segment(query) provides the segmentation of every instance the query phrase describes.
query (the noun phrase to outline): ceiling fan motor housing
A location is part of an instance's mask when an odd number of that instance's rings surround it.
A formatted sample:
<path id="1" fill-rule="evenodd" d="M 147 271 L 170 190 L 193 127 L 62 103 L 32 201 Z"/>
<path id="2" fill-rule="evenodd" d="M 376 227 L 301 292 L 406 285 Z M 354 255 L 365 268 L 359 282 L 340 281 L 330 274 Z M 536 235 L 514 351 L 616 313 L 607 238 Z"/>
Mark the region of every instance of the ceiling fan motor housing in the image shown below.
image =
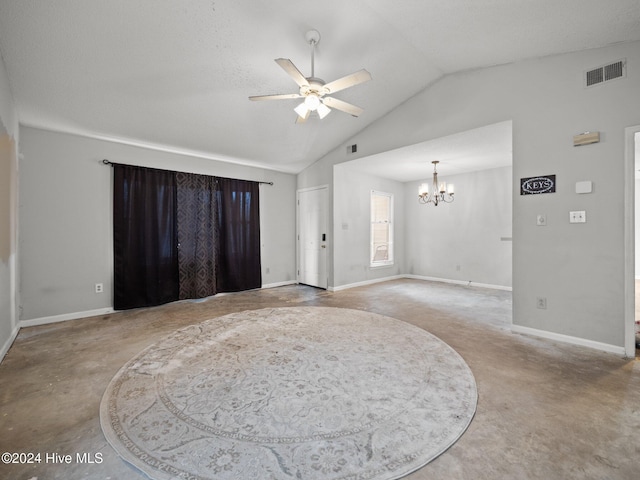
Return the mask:
<path id="1" fill-rule="evenodd" d="M 310 94 L 314 94 L 320 97 L 328 93 L 328 89 L 324 88 L 325 82 L 321 79 L 313 77 L 307 77 L 308 85 L 304 85 L 300 87 L 300 95 L 306 96 Z"/>

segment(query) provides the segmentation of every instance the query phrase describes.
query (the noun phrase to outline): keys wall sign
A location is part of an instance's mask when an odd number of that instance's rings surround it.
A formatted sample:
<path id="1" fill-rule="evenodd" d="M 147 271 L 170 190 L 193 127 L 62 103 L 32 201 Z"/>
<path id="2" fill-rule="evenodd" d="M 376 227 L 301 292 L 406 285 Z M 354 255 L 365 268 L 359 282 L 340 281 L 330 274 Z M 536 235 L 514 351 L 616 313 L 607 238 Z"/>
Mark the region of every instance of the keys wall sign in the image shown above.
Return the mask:
<path id="1" fill-rule="evenodd" d="M 552 193 L 556 192 L 556 174 L 552 175 L 548 175 L 525 178 L 521 178 L 520 183 L 520 195 L 528 195 Z"/>

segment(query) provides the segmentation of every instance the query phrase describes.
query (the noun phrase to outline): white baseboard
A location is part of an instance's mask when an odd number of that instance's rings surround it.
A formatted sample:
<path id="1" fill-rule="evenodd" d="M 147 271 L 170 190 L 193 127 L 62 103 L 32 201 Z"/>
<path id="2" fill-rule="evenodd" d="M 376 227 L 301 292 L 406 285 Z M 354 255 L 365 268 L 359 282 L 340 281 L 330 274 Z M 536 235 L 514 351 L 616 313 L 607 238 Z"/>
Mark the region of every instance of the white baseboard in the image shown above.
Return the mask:
<path id="1" fill-rule="evenodd" d="M 626 352 L 624 347 L 612 345 L 586 339 L 517 325 L 512 325 L 511 329 L 513 333 L 525 334 L 575 345 L 584 346 L 606 352 L 624 356 Z M 0 350 L 0 363 L 18 335 L 20 328 L 42 325 L 83 318 L 109 314 L 116 312 L 112 307 L 99 309 L 51 316 L 27 320 L 21 320 Z M 329 286 L 328 290 L 333 292 L 399 279 L 406 278 L 455 284 L 511 291 L 511 287 L 430 277 L 406 274 L 408 275 L 397 275 L 333 287 Z M 262 285 L 262 289 L 297 284 L 295 280 Z"/>
<path id="2" fill-rule="evenodd" d="M 506 290 L 511 290 L 511 287 L 507 287 L 470 282 L 443 279 L 413 275 L 395 275 L 392 276 L 374 279 L 333 287 L 328 287 L 329 291 L 335 292 L 352 288 L 393 280 L 405 278 L 443 282 Z M 100 309 L 50 316 L 27 320 L 21 320 L 18 325 L 18 328 L 28 327 L 48 324 L 77 319 L 114 313 L 115 311 L 111 306 Z M 263 289 L 297 284 L 298 282 L 293 279 L 288 281 L 277 282 L 261 285 Z M 14 341 L 12 339 L 9 345 Z"/>
<path id="3" fill-rule="evenodd" d="M 364 286 L 376 283 L 405 278 L 410 279 L 431 281 L 477 287 L 501 290 L 508 291 L 512 291 L 512 287 L 481 283 L 477 282 L 456 280 L 434 277 L 406 274 L 400 274 L 402 275 L 397 275 L 348 284 L 328 288 L 329 291 L 335 292 L 361 286 Z"/>
<path id="4" fill-rule="evenodd" d="M 387 277 L 380 278 L 367 280 L 359 282 L 337 286 L 329 286 L 328 290 L 332 292 L 336 292 L 352 288 L 374 284 L 392 280 L 400 279 L 406 277 L 403 275 L 396 275 Z"/>
<path id="5" fill-rule="evenodd" d="M 508 286 L 504 286 L 491 284 L 482 283 L 470 281 L 456 280 L 443 278 L 424 276 L 407 274 L 402 277 L 413 279 L 446 283 L 467 286 L 479 287 L 484 288 L 500 290 L 508 291 L 512 291 L 512 287 Z"/>
<path id="6" fill-rule="evenodd" d="M 20 328 L 42 325 L 83 318 L 109 314 L 114 313 L 114 309 L 110 307 L 82 312 L 77 312 L 52 316 L 43 317 L 27 320 L 22 320 L 18 323 Z"/>
<path id="7" fill-rule="evenodd" d="M 111 307 L 105 307 L 105 308 L 87 311 L 79 312 L 43 317 L 27 320 L 20 320 L 18 327 L 21 328 L 56 323 L 65 321 L 114 313 L 116 311 Z M 283 281 L 285 282 L 280 282 L 262 285 L 262 288 L 272 288 L 298 283 L 295 281 Z"/>
<path id="8" fill-rule="evenodd" d="M 575 345 L 583 346 L 610 353 L 625 356 L 626 352 L 624 346 L 617 346 L 581 338 L 527 327 L 516 325 L 512 325 L 511 329 L 513 333 L 525 334 Z"/>
<path id="9" fill-rule="evenodd" d="M 20 328 L 19 326 L 16 326 L 9 337 L 2 346 L 0 350 L 0 364 L 8 352 L 19 332 Z"/>
<path id="10" fill-rule="evenodd" d="M 111 307 L 105 307 L 105 308 L 87 311 L 79 312 L 43 317 L 27 320 L 20 320 L 18 327 L 21 328 L 56 323 L 65 321 L 114 313 L 116 311 Z M 295 281 L 286 281 L 262 285 L 262 288 L 272 288 L 298 283 Z"/>
<path id="11" fill-rule="evenodd" d="M 298 281 L 292 280 L 288 281 L 278 282 L 267 284 L 263 284 L 261 288 L 265 289 L 269 288 L 273 288 L 290 285 L 294 285 L 298 283 L 296 282 Z"/>

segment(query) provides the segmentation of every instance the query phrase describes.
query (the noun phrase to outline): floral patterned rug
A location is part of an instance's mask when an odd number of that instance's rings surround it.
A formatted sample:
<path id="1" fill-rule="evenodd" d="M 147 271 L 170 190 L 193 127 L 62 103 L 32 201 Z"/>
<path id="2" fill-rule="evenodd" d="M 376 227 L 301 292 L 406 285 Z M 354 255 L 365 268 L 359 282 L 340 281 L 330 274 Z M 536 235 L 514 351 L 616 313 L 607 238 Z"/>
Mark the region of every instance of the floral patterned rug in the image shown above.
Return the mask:
<path id="1" fill-rule="evenodd" d="M 428 463 L 452 445 L 464 433 L 475 413 L 477 398 L 475 378 L 462 358 L 448 345 L 422 329 L 396 319 L 364 311 L 322 307 L 289 307 L 246 311 L 217 318 L 178 331 L 146 349 L 122 367 L 106 389 L 99 413 L 104 434 L 118 454 L 153 479 L 293 479 L 316 480 L 359 479 L 387 480 L 400 478 Z"/>

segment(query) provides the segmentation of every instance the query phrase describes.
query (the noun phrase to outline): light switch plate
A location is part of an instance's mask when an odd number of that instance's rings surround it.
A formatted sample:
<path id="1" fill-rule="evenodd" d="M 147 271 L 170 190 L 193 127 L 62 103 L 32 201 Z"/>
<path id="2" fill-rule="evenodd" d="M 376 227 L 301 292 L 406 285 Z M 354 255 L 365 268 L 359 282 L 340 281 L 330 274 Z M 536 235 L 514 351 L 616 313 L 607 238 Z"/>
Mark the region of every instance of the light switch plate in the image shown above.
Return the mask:
<path id="1" fill-rule="evenodd" d="M 570 223 L 586 223 L 586 211 L 570 211 L 569 214 L 569 219 Z"/>
<path id="2" fill-rule="evenodd" d="M 593 185 L 591 181 L 580 181 L 575 183 L 575 192 L 578 194 L 587 194 L 592 193 L 593 189 Z"/>
<path id="3" fill-rule="evenodd" d="M 547 225 L 546 214 L 538 214 L 537 217 L 537 226 L 545 226 Z"/>

